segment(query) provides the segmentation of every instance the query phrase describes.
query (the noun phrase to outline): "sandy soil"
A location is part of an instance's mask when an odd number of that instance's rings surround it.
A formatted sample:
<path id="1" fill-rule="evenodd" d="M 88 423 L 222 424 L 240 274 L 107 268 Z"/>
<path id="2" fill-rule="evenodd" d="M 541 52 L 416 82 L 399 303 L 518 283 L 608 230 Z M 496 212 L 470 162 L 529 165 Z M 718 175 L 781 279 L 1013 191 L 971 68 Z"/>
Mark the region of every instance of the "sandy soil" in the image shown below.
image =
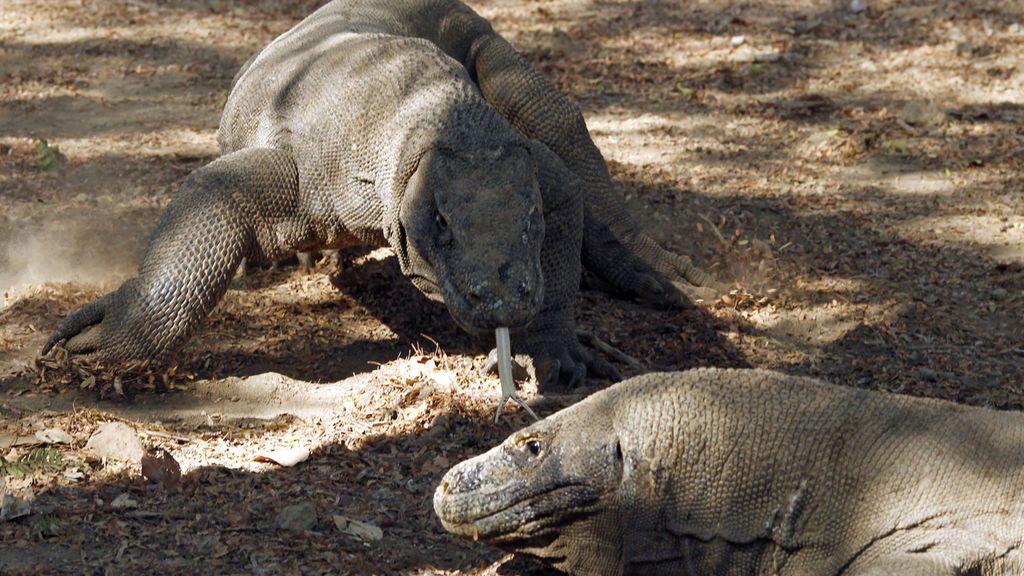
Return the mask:
<path id="1" fill-rule="evenodd" d="M 232 75 L 250 54 L 310 12 L 318 2 L 153 0 L 39 1 L 0 0 L 0 457 L 0 475 L 12 495 L 31 501 L 31 515 L 0 523 L 0 573 L 277 573 L 510 574 L 535 570 L 485 547 L 444 535 L 428 504 L 436 481 L 450 465 L 491 445 L 529 420 L 513 409 L 494 427 L 488 419 L 499 394 L 496 379 L 479 375 L 489 342 L 469 337 L 401 278 L 388 251 L 346 253 L 340 266 L 322 261 L 315 271 L 262 271 L 236 281 L 217 311 L 185 349 L 147 366 L 73 366 L 57 360 L 36 364 L 35 353 L 63 316 L 131 276 L 150 228 L 188 172 L 216 157 L 215 129 Z M 707 365 L 768 367 L 851 385 L 1016 410 L 1024 406 L 1024 72 L 1024 8 L 1009 2 L 872 1 L 867 14 L 852 14 L 838 3 L 801 0 L 673 2 L 488 0 L 474 3 L 525 55 L 579 102 L 617 182 L 657 238 L 707 267 L 733 290 L 720 299 L 665 313 L 608 297 L 586 281 L 578 312 L 581 326 L 658 371 Z M 83 446 L 102 421 L 132 424 L 148 447 L 166 449 L 180 465 L 184 478 L 174 489 L 144 480 L 137 465 L 94 461 Z M 303 501 L 313 502 L 319 517 L 311 531 L 293 532 L 277 527 L 280 510 Z M 540 396 L 529 382 L 523 393 L 545 415 L 606 384 L 595 381 L 590 388 Z M 335 514 L 381 527 L 384 539 L 364 541 L 337 528 Z M 292 468 L 253 460 L 277 449 L 310 450 L 312 457 Z M 74 465 L 9 466 L 40 449 L 57 452 Z M 68 432 L 71 443 L 41 445 L 34 432 L 54 428 Z M 59 148 L 62 161 L 39 147 L 42 139 Z"/>

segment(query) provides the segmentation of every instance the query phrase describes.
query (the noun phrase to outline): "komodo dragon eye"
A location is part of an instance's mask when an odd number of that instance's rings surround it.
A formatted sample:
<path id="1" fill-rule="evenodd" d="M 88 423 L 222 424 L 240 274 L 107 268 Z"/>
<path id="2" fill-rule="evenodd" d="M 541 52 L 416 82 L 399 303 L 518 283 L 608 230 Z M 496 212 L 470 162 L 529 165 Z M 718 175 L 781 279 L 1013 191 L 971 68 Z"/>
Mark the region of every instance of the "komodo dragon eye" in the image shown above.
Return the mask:
<path id="1" fill-rule="evenodd" d="M 525 443 L 525 446 L 528 452 L 533 456 L 537 456 L 541 453 L 542 449 L 542 445 L 540 441 L 533 439 L 535 440 L 530 440 Z"/>
<path id="2" fill-rule="evenodd" d="M 435 212 L 435 222 L 439 230 L 443 231 L 447 230 L 448 226 L 447 221 L 443 215 L 439 212 Z"/>

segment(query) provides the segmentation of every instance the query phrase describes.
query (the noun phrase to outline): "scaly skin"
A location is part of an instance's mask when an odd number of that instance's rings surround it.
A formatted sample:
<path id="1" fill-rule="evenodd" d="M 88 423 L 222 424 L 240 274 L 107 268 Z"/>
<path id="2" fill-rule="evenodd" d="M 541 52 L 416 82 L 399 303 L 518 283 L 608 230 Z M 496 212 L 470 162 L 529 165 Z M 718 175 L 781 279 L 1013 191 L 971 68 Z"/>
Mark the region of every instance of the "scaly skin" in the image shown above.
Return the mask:
<path id="1" fill-rule="evenodd" d="M 267 46 L 241 67 L 226 105 L 217 137 L 225 156 L 194 173 L 171 203 L 151 239 L 137 278 L 65 319 L 42 350 L 64 340 L 70 352 L 112 358 L 150 357 L 182 343 L 222 296 L 239 262 L 258 264 L 294 254 L 361 243 L 391 246 L 405 275 L 427 295 L 444 301 L 456 322 L 469 331 L 486 333 L 501 325 L 516 328 L 515 351 L 530 354 L 544 386 L 557 379 L 580 381 L 587 371 L 614 378 L 616 370 L 581 347 L 576 339 L 574 312 L 581 262 L 609 281 L 616 290 L 661 306 L 679 302 L 676 288 L 709 283 L 685 258 L 664 251 L 645 236 L 626 212 L 577 108 L 527 63 L 473 11 L 456 0 L 334 0 Z"/>
<path id="2" fill-rule="evenodd" d="M 829 385 L 814 380 L 758 370 L 697 369 L 686 372 L 650 374 L 622 382 L 517 433 L 489 452 L 459 464 L 446 474 L 434 496 L 434 508 L 447 530 L 510 550 L 534 555 L 570 574 L 680 574 L 856 576 L 879 575 L 1024 575 L 1024 415 Z"/>

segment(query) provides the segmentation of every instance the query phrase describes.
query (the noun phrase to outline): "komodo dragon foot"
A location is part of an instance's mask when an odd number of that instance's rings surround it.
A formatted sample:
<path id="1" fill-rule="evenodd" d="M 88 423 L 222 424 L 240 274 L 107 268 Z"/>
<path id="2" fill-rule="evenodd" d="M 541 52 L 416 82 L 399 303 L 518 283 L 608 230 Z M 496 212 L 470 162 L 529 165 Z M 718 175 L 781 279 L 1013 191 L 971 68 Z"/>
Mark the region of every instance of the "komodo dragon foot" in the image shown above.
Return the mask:
<path id="1" fill-rule="evenodd" d="M 621 374 L 614 366 L 582 345 L 575 335 L 563 338 L 523 340 L 524 335 L 513 335 L 512 341 L 513 351 L 516 355 L 513 360 L 513 376 L 515 380 L 522 381 L 532 376 L 536 379 L 539 391 L 547 391 L 557 388 L 562 381 L 565 388 L 573 388 L 584 384 L 589 376 L 614 381 L 621 380 Z M 497 374 L 497 349 L 493 349 L 490 353 L 483 369 L 484 373 Z"/>
<path id="2" fill-rule="evenodd" d="M 161 321 L 154 321 L 147 309 L 146 299 L 141 296 L 138 277 L 127 281 L 117 290 L 75 311 L 63 320 L 41 350 L 41 355 L 46 355 L 57 344 L 63 342 L 63 347 L 70 353 L 93 358 L 143 358 L 152 356 L 168 346 L 167 335 L 171 332 L 163 331 Z"/>
<path id="3" fill-rule="evenodd" d="M 643 232 L 631 230 L 627 238 L 620 238 L 605 227 L 588 222 L 589 242 L 585 242 L 583 252 L 583 264 L 611 287 L 611 291 L 656 308 L 674 308 L 683 304 L 683 296 L 692 300 L 712 300 L 726 291 L 726 287 L 717 282 L 704 271 L 695 265 L 689 257 L 666 250 Z"/>
<path id="4" fill-rule="evenodd" d="M 695 265 L 688 256 L 672 252 L 663 248 L 648 236 L 643 235 L 639 240 L 640 246 L 635 248 L 641 258 L 657 272 L 672 287 L 694 300 L 701 299 L 710 301 L 726 291 L 726 287 L 717 282 L 703 270 Z M 666 289 L 672 289 L 662 284 Z"/>

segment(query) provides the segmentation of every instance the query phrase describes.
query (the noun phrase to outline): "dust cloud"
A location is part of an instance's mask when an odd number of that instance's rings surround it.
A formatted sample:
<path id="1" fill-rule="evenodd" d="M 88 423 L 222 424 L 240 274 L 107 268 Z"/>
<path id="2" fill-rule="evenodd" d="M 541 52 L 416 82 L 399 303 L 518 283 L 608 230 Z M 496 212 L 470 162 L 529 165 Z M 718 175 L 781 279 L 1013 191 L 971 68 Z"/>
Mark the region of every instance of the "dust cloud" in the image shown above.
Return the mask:
<path id="1" fill-rule="evenodd" d="M 0 227 L 0 290 L 22 285 L 52 282 L 66 282 L 103 283 L 119 281 L 135 273 L 149 234 L 159 215 L 159 211 L 147 209 L 124 212 L 115 215 L 100 213 L 89 213 L 49 215 L 15 220 L 9 217 Z"/>

